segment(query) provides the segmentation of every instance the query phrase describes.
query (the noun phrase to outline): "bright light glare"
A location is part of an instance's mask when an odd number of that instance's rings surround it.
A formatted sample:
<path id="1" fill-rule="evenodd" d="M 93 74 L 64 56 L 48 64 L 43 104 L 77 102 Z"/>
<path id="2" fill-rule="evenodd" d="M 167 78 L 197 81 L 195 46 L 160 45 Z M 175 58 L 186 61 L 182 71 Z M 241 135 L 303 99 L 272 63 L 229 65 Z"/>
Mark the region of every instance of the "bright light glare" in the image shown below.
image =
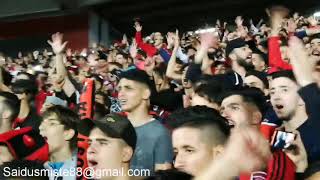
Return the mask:
<path id="1" fill-rule="evenodd" d="M 214 32 L 217 30 L 214 28 L 210 28 L 206 29 L 200 29 L 194 32 L 197 34 L 201 34 L 209 32 Z"/>
<path id="2" fill-rule="evenodd" d="M 320 11 L 315 13 L 314 12 L 314 17 L 320 17 Z"/>

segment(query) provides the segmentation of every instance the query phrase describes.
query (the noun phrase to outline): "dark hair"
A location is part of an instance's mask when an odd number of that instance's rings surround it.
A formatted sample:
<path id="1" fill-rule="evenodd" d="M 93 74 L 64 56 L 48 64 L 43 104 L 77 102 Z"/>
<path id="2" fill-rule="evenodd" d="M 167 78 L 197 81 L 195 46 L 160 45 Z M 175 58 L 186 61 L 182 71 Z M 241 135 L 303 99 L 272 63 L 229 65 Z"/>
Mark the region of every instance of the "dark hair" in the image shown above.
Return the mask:
<path id="1" fill-rule="evenodd" d="M 10 162 L 4 162 L 0 167 L 0 179 L 3 180 L 10 180 L 13 178 L 21 178 L 29 180 L 49 180 L 48 174 L 42 172 L 49 172 L 44 170 L 46 170 L 42 164 L 36 161 L 24 160 L 14 160 Z M 28 176 L 21 176 L 23 175 L 17 176 L 13 176 L 13 174 L 7 174 L 10 176 L 6 176 L 5 173 L 7 168 L 8 169 L 12 172 L 12 170 L 21 170 L 26 169 L 27 171 Z M 40 172 L 38 176 L 35 176 L 36 172 Z M 29 174 L 33 174 L 33 176 L 29 176 Z"/>
<path id="2" fill-rule="evenodd" d="M 177 128 L 189 122 L 196 121 L 211 121 L 218 124 L 219 128 L 221 126 L 222 131 L 224 131 L 224 133 L 228 135 L 230 130 L 226 119 L 220 115 L 220 114 L 217 110 L 203 106 L 194 106 L 182 109 L 181 109 L 174 112 L 169 116 L 168 121 L 169 126 L 173 128 Z"/>
<path id="3" fill-rule="evenodd" d="M 31 95 L 31 100 L 33 100 L 35 95 L 36 95 L 38 91 L 36 81 L 34 80 L 27 80 L 21 79 L 23 80 L 18 80 L 12 84 L 12 90 L 15 94 L 18 93 L 25 93 L 29 95 Z"/>
<path id="4" fill-rule="evenodd" d="M 123 57 L 123 58 L 128 59 L 128 54 L 127 54 L 123 52 L 119 52 L 115 54 L 117 55 L 115 56 L 120 55 L 124 56 Z"/>
<path id="5" fill-rule="evenodd" d="M 109 109 L 110 109 L 111 103 L 111 101 L 108 95 L 108 94 L 105 93 L 101 91 L 99 91 L 94 94 L 96 95 L 101 95 L 103 97 L 103 101 L 106 103 L 104 105 Z"/>
<path id="6" fill-rule="evenodd" d="M 286 78 L 287 78 L 295 82 L 297 82 L 295 76 L 293 72 L 289 70 L 285 70 L 281 71 L 275 72 L 271 74 L 270 74 L 272 78 L 272 80 L 283 77 Z"/>
<path id="7" fill-rule="evenodd" d="M 8 86 L 11 85 L 12 77 L 12 75 L 2 67 L 1 68 L 1 69 L 3 80 L 4 85 Z"/>
<path id="8" fill-rule="evenodd" d="M 219 101 L 219 97 L 222 91 L 222 88 L 220 84 L 216 83 L 203 83 L 205 84 L 201 84 L 195 88 L 195 93 L 201 97 L 206 98 L 209 102 L 214 103 L 218 103 Z"/>
<path id="9" fill-rule="evenodd" d="M 173 169 L 169 169 L 171 170 L 160 170 L 155 172 L 154 175 L 146 178 L 143 180 L 191 180 L 193 178 L 192 175 Z"/>
<path id="10" fill-rule="evenodd" d="M 186 123 L 178 127 L 179 128 L 191 128 L 200 130 L 203 134 L 207 134 L 201 138 L 210 144 L 214 146 L 220 145 L 224 145 L 227 141 L 230 134 L 230 127 L 225 121 L 225 119 L 219 117 L 218 119 L 217 117 L 213 119 L 203 119 L 199 121 L 195 119 L 195 120 Z"/>
<path id="11" fill-rule="evenodd" d="M 18 116 L 20 109 L 20 104 L 19 100 L 15 95 L 15 98 L 11 99 L 5 99 L 0 102 L 2 105 L 3 110 L 2 108 L 1 112 L 2 110 L 2 114 L 4 110 L 8 110 L 10 111 L 10 115 L 9 118 L 11 123 L 13 123 L 13 122 Z M 1 126 L 2 122 L 2 120 L 0 123 Z M 1 93 L 0 95 L 1 97 Z"/>
<path id="12" fill-rule="evenodd" d="M 241 89 L 224 93 L 221 97 L 221 102 L 226 98 L 234 95 L 238 95 L 242 97 L 243 101 L 252 105 L 256 106 L 263 116 L 267 110 L 268 106 L 267 107 L 266 99 L 263 92 L 260 89 L 252 87 L 244 87 Z"/>
<path id="13" fill-rule="evenodd" d="M 122 79 L 126 79 L 138 82 L 139 83 L 141 83 L 147 86 L 151 92 L 151 97 L 156 91 L 155 84 L 151 81 L 147 73 L 144 71 L 136 69 L 130 69 L 126 71 L 123 71 L 120 76 L 120 80 Z"/>
<path id="14" fill-rule="evenodd" d="M 248 71 L 246 74 L 246 77 L 250 76 L 254 76 L 261 80 L 263 83 L 265 88 L 268 89 L 269 87 L 269 82 L 267 78 L 267 74 L 265 74 L 265 73 L 253 70 L 250 70 L 252 71 Z"/>
<path id="15" fill-rule="evenodd" d="M 96 102 L 94 106 L 94 118 L 95 120 L 103 118 L 104 116 L 110 113 L 108 109 L 102 104 Z"/>
<path id="16" fill-rule="evenodd" d="M 49 108 L 44 112 L 42 116 L 43 118 L 44 119 L 52 115 L 56 115 L 59 122 L 64 125 L 64 129 L 69 130 L 69 129 L 73 129 L 75 131 L 75 135 L 73 137 L 70 141 L 70 147 L 73 151 L 76 147 L 77 149 L 77 124 L 78 124 L 80 120 L 78 114 L 77 114 L 71 110 L 62 106 L 57 105 Z"/>

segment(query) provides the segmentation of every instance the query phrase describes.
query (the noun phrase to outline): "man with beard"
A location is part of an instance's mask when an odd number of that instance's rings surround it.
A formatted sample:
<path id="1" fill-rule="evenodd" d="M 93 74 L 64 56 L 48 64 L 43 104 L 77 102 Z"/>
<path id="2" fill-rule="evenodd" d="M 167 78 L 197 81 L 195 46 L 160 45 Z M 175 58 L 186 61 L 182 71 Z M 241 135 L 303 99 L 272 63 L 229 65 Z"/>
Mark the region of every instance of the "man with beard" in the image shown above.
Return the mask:
<path id="1" fill-rule="evenodd" d="M 319 62 L 320 60 L 320 34 L 318 34 L 313 36 L 312 35 L 310 43 L 311 47 L 311 55 L 313 59 L 317 62 Z"/>
<path id="2" fill-rule="evenodd" d="M 252 63 L 252 51 L 243 39 L 239 38 L 238 38 L 228 42 L 226 49 L 226 55 L 231 61 L 232 70 L 237 73 L 244 79 L 247 72 L 247 71 L 252 70 L 254 69 L 254 65 Z"/>

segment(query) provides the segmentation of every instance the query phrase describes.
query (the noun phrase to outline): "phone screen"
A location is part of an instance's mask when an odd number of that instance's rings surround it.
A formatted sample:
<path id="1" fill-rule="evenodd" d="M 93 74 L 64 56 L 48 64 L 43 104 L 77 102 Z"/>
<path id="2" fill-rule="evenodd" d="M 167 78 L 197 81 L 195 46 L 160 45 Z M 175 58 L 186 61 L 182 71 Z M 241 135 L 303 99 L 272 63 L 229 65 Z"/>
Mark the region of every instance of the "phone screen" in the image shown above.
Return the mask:
<path id="1" fill-rule="evenodd" d="M 273 148 L 278 149 L 285 149 L 289 147 L 290 147 L 291 143 L 295 140 L 296 135 L 294 133 L 282 131 L 275 131 L 271 144 L 272 144 Z"/>

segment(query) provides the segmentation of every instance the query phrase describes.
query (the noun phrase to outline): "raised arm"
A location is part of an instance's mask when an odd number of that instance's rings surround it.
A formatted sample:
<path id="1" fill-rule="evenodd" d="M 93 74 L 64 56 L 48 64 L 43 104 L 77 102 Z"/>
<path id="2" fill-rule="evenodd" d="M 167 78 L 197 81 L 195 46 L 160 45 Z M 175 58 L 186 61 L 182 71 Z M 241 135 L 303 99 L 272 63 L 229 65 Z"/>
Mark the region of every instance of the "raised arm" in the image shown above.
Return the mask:
<path id="1" fill-rule="evenodd" d="M 178 31 L 176 31 L 176 35 L 174 37 L 174 48 L 171 55 L 167 68 L 166 72 L 166 76 L 172 79 L 179 80 L 183 79 L 182 78 L 182 75 L 180 74 L 175 73 L 174 71 L 177 64 L 176 63 L 176 56 L 179 46 L 180 48 L 180 43 Z"/>
<path id="2" fill-rule="evenodd" d="M 52 35 L 52 40 L 48 40 L 48 42 L 51 46 L 56 56 L 55 57 L 55 68 L 57 72 L 58 80 L 59 82 L 56 83 L 63 83 L 62 89 L 63 89 L 65 93 L 69 98 L 74 93 L 76 89 L 75 88 L 68 77 L 67 70 L 64 63 L 64 54 L 63 52 L 68 42 L 63 42 L 63 34 L 58 32 Z"/>

